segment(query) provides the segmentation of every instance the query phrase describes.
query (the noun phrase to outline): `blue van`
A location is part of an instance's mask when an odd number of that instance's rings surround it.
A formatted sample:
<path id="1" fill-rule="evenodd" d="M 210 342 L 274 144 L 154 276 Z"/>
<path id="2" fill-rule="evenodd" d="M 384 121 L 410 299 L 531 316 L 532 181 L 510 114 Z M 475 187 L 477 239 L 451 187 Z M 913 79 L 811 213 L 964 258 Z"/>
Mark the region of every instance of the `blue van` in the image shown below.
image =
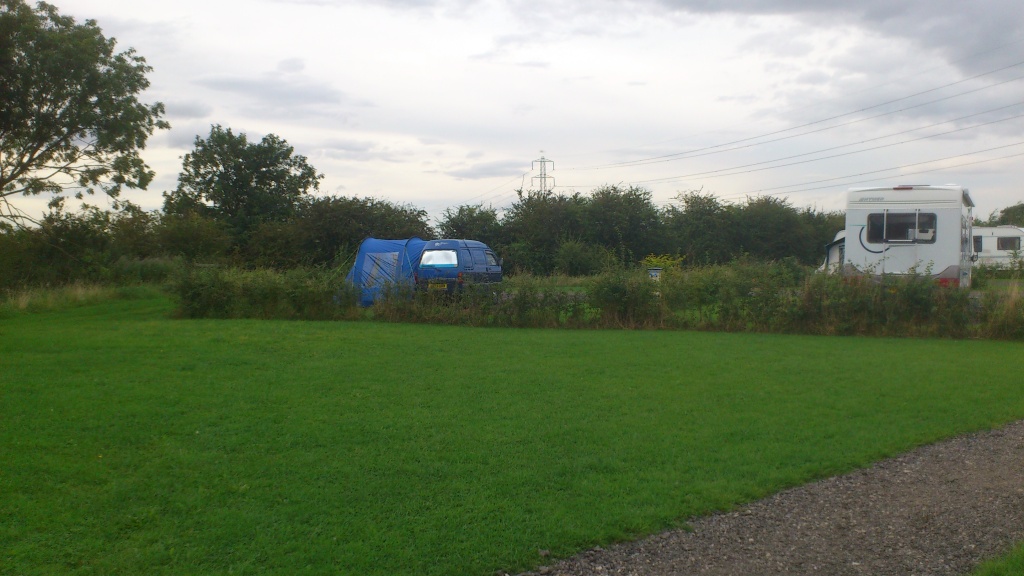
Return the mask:
<path id="1" fill-rule="evenodd" d="M 452 293 L 462 289 L 465 284 L 484 284 L 499 283 L 503 280 L 502 262 L 488 246 L 482 242 L 470 240 L 443 239 L 426 241 L 419 259 L 415 267 L 414 276 L 417 288 L 433 291 Z"/>

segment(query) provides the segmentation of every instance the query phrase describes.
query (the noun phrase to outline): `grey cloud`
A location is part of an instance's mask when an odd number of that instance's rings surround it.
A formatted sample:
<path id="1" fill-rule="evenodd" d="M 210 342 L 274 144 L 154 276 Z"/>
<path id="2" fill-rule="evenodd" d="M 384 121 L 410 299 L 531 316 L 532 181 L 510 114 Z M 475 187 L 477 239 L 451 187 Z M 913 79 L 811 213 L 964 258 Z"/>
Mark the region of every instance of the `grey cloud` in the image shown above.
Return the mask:
<path id="1" fill-rule="evenodd" d="M 333 139 L 311 147 L 314 151 L 309 158 L 323 157 L 340 160 L 354 160 L 358 161 L 379 160 L 390 162 L 398 161 L 406 158 L 409 154 L 389 149 L 371 141 L 343 139 Z"/>
<path id="2" fill-rule="evenodd" d="M 299 58 L 291 58 L 280 61 L 277 66 L 277 71 L 285 73 L 290 73 L 301 72 L 305 67 L 305 62 Z"/>
<path id="3" fill-rule="evenodd" d="M 186 120 L 195 119 L 200 119 L 208 117 L 213 111 L 212 107 L 206 104 L 195 101 L 170 101 L 165 103 L 167 117 L 170 119 L 182 119 Z"/>
<path id="4" fill-rule="evenodd" d="M 172 148 L 183 149 L 192 149 L 197 136 L 206 137 L 210 131 L 210 124 L 206 124 L 197 122 L 191 122 L 180 125 L 174 125 L 170 131 L 166 133 L 165 140 L 168 146 Z"/>
<path id="5" fill-rule="evenodd" d="M 326 83 L 297 74 L 270 73 L 254 77 L 232 76 L 205 77 L 194 81 L 198 85 L 211 90 L 238 95 L 237 108 L 244 113 L 259 116 L 286 118 L 330 118 L 335 122 L 348 123 L 351 109 L 372 107 L 372 103 L 358 100 Z"/>
<path id="6" fill-rule="evenodd" d="M 213 90 L 238 94 L 255 100 L 285 105 L 320 104 L 333 104 L 352 103 L 351 99 L 342 92 L 326 84 L 313 82 L 302 78 L 286 79 L 277 75 L 267 75 L 255 78 L 249 77 L 227 76 L 200 78 L 194 82 L 199 85 Z"/>
<path id="7" fill-rule="evenodd" d="M 959 0 L 862 0 L 858 2 L 834 1 L 809 2 L 805 0 L 649 0 L 655 4 L 682 13 L 729 13 L 743 15 L 789 15 L 806 20 L 817 26 L 856 24 L 889 37 L 909 40 L 926 49 L 938 51 L 964 71 L 981 71 L 993 67 L 993 63 L 1006 62 L 1005 51 L 998 48 L 1009 42 L 1013 42 L 1019 55 L 1024 25 L 1024 13 L 1018 0 L 985 0 L 970 2 Z"/>
<path id="8" fill-rule="evenodd" d="M 467 167 L 458 169 L 445 171 L 445 174 L 453 177 L 467 179 L 480 179 L 492 177 L 507 177 L 521 174 L 528 171 L 528 167 L 524 165 L 521 160 L 501 160 L 475 164 Z"/>
<path id="9" fill-rule="evenodd" d="M 820 84 L 829 83 L 834 80 L 832 75 L 823 71 L 817 70 L 812 70 L 800 74 L 796 76 L 795 81 L 801 84 Z"/>
<path id="10" fill-rule="evenodd" d="M 459 6 L 464 6 L 470 4 L 472 0 L 464 0 L 453 2 L 446 2 L 442 0 L 375 0 L 374 4 L 388 8 L 399 10 L 426 10 L 453 3 Z M 366 4 L 355 0 L 267 0 L 273 3 L 292 5 L 335 6 L 342 6 L 356 4 Z"/>

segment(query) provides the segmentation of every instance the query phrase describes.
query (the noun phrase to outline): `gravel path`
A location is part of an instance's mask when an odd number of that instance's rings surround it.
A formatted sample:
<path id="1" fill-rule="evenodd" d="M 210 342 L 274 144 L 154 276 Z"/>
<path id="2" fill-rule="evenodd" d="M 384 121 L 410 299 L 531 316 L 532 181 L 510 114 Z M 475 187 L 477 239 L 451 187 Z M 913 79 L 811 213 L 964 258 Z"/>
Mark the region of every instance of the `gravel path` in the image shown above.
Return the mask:
<path id="1" fill-rule="evenodd" d="M 562 576 L 647 575 L 797 576 L 802 575 L 938 576 L 967 574 L 982 560 L 1003 554 L 1024 539 L 1024 420 L 994 431 L 980 433 L 930 445 L 859 471 L 789 490 L 729 513 L 691 520 L 692 532 L 677 530 L 603 549 L 597 548 L 531 573 Z"/>

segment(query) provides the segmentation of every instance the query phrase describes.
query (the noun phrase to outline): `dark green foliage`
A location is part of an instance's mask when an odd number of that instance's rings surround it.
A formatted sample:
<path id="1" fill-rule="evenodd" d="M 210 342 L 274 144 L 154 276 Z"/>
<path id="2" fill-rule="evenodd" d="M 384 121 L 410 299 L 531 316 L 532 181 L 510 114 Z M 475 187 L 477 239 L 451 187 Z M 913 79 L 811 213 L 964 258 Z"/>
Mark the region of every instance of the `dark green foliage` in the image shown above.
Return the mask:
<path id="1" fill-rule="evenodd" d="M 0 272 L 0 287 L 10 288 L 35 285 L 61 285 L 80 280 L 97 282 L 101 279 L 104 266 L 112 261 L 110 250 L 110 237 L 107 231 L 111 215 L 91 207 L 75 214 L 64 211 L 61 201 L 56 201 L 52 210 L 41 221 L 37 228 L 18 228 L 6 234 L 8 244 L 21 253 L 9 255 L 6 266 Z"/>
<path id="2" fill-rule="evenodd" d="M 34 286 L 59 286 L 83 281 L 122 284 L 160 281 L 166 278 L 173 265 L 160 246 L 160 232 L 156 214 L 144 212 L 130 203 L 118 203 L 115 211 L 102 211 L 94 207 L 87 207 L 75 213 L 63 210 L 63 202 L 58 199 L 36 227 L 28 228 L 7 227 L 0 234 L 0 289 L 13 289 Z"/>
<path id="3" fill-rule="evenodd" d="M 93 20 L 77 23 L 72 17 L 60 15 L 55 6 L 41 2 L 34 9 L 21 0 L 0 0 L 0 161 L 0 218 L 21 219 L 21 215 L 8 204 L 9 197 L 16 194 L 60 193 L 73 188 L 79 196 L 99 189 L 114 197 L 124 188 L 145 188 L 155 175 L 138 155 L 155 129 L 170 127 L 161 117 L 164 112 L 163 104 L 146 105 L 137 98 L 149 85 L 146 75 L 152 70 L 132 49 L 116 54 L 114 38 L 107 39 Z"/>
<path id="4" fill-rule="evenodd" d="M 889 276 L 878 279 L 863 277 L 847 277 L 815 274 L 809 277 L 803 282 L 792 324 L 794 330 L 807 333 L 848 335 L 863 334 L 901 336 L 964 337 L 985 330 L 973 317 L 974 307 L 967 291 L 940 287 L 931 279 L 919 276 Z"/>
<path id="5" fill-rule="evenodd" d="M 824 242 L 816 241 L 812 234 L 812 230 L 802 221 L 798 212 L 786 200 L 770 196 L 763 196 L 749 199 L 737 212 L 735 238 L 740 252 L 765 261 L 779 260 L 788 257 L 794 257 L 807 265 L 820 259 Z"/>
<path id="6" fill-rule="evenodd" d="M 786 199 L 769 196 L 749 198 L 745 204 L 725 205 L 714 195 L 693 191 L 678 196 L 679 205 L 671 205 L 664 210 L 666 246 L 668 252 L 685 256 L 684 265 L 725 264 L 743 256 L 765 261 L 794 258 L 807 266 L 821 261 L 825 244 L 831 242 L 837 232 L 845 227 L 845 215 L 840 212 L 821 212 L 809 209 L 797 210 Z"/>
<path id="7" fill-rule="evenodd" d="M 462 293 L 454 295 L 430 294 L 399 285 L 364 313 L 372 318 L 398 322 L 421 322 L 478 326 L 592 328 L 661 328 L 826 335 L 906 336 L 910 337 L 1024 339 L 1024 301 L 1015 290 L 988 293 L 980 300 L 972 299 L 969 291 L 942 287 L 925 276 L 847 277 L 815 273 L 791 259 L 773 263 L 744 258 L 729 265 L 665 269 L 659 281 L 650 280 L 645 270 L 613 268 L 568 288 L 528 274 L 520 274 L 499 285 L 467 285 Z M 181 314 L 188 317 L 329 318 L 354 316 L 355 289 L 342 280 L 343 270 L 307 272 L 248 271 L 194 266 L 175 285 Z M 296 281 L 308 283 L 302 307 L 290 300 Z"/>
<path id="8" fill-rule="evenodd" d="M 586 239 L 592 243 L 610 249 L 622 262 L 635 263 L 647 255 L 661 251 L 662 236 L 660 213 L 653 203 L 651 191 L 633 186 L 625 189 L 615 186 L 606 186 L 594 190 L 586 201 L 584 216 Z"/>
<path id="9" fill-rule="evenodd" d="M 310 200 L 302 203 L 292 218 L 283 222 L 267 222 L 259 226 L 248 240 L 244 260 L 251 265 L 284 268 L 296 266 L 334 266 L 347 261 L 354 255 L 362 241 L 368 237 L 396 239 L 414 237 L 430 240 L 436 234 L 427 222 L 427 212 L 409 205 L 402 205 L 374 198 L 344 197 L 329 196 Z"/>
<path id="10" fill-rule="evenodd" d="M 293 216 L 305 195 L 319 188 L 319 180 L 323 178 L 301 155 L 294 155 L 294 148 L 274 134 L 267 135 L 258 143 L 250 143 L 244 132 L 236 135 L 230 130 L 214 124 L 207 138 L 196 137 L 194 151 L 185 155 L 176 191 L 165 193 L 165 213 L 178 216 L 196 214 L 207 216 L 225 224 L 236 238 L 244 242 L 251 231 L 263 222 L 283 222 Z"/>
<path id="11" fill-rule="evenodd" d="M 554 260 L 554 271 L 571 276 L 588 276 L 596 274 L 616 263 L 616 258 L 608 249 L 599 244 L 590 244 L 575 240 L 565 240 L 558 245 Z"/>
<path id="12" fill-rule="evenodd" d="M 668 241 L 667 251 L 680 254 L 684 257 L 684 264 L 691 265 L 724 264 L 735 256 L 738 239 L 735 234 L 735 218 L 732 210 L 713 195 L 692 191 L 678 197 L 679 205 L 670 205 L 663 213 Z"/>
<path id="13" fill-rule="evenodd" d="M 462 205 L 453 210 L 449 208 L 444 211 L 442 219 L 437 226 L 441 238 L 466 239 L 473 239 L 487 244 L 493 248 L 499 247 L 502 242 L 502 232 L 496 209 L 479 205 Z"/>
<path id="14" fill-rule="evenodd" d="M 341 319 L 353 315 L 358 294 L 354 287 L 344 282 L 344 272 L 339 270 L 319 269 L 293 269 L 282 273 L 266 269 L 252 270 L 224 269 L 213 266 L 188 266 L 181 269 L 172 282 L 172 291 L 177 296 L 179 316 L 190 318 L 218 318 Z"/>
<path id="15" fill-rule="evenodd" d="M 222 259 L 230 253 L 232 245 L 232 238 L 226 226 L 214 219 L 191 212 L 179 215 L 164 214 L 157 229 L 157 235 L 162 252 L 167 255 L 184 258 L 189 261 L 215 262 Z"/>
<path id="16" fill-rule="evenodd" d="M 661 326 L 663 309 L 658 290 L 660 286 L 649 278 L 646 271 L 638 270 L 613 269 L 596 277 L 587 288 L 588 303 L 601 311 L 602 323 L 630 327 Z"/>
<path id="17" fill-rule="evenodd" d="M 147 212 L 130 202 L 117 202 L 115 211 L 111 213 L 107 228 L 109 232 L 111 253 L 116 258 L 138 258 L 143 259 L 152 258 L 165 253 L 161 248 L 158 234 L 159 216 L 156 212 Z"/>
<path id="18" fill-rule="evenodd" d="M 1001 209 L 991 214 L 988 220 L 977 219 L 974 226 L 990 226 L 1011 225 L 1020 227 L 1024 226 L 1024 202 L 1020 202 L 1012 206 Z"/>
<path id="19" fill-rule="evenodd" d="M 554 256 L 562 240 L 585 237 L 584 220 L 587 200 L 579 193 L 568 196 L 545 192 L 519 190 L 517 199 L 506 212 L 502 221 L 503 231 L 508 241 L 503 248 L 503 255 L 508 269 L 529 271 L 535 274 L 548 274 L 554 270 Z"/>

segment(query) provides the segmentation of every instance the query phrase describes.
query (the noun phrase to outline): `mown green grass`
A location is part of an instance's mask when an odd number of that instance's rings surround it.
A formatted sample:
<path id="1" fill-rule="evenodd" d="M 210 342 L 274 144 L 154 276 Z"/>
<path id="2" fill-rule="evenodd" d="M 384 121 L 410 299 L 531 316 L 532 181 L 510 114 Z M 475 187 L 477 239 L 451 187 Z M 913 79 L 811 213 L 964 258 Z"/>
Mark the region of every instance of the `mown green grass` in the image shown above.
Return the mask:
<path id="1" fill-rule="evenodd" d="M 563 556 L 597 544 L 642 535 L 818 477 L 839 473 L 941 438 L 1024 418 L 1019 372 L 1024 346 L 1008 342 L 832 338 L 717 333 L 484 329 L 375 323 L 169 320 L 170 301 L 147 298 L 32 314 L 11 314 L 0 322 L 0 574 L 490 574 L 499 569 L 516 572 L 548 561 L 537 550 Z"/>

